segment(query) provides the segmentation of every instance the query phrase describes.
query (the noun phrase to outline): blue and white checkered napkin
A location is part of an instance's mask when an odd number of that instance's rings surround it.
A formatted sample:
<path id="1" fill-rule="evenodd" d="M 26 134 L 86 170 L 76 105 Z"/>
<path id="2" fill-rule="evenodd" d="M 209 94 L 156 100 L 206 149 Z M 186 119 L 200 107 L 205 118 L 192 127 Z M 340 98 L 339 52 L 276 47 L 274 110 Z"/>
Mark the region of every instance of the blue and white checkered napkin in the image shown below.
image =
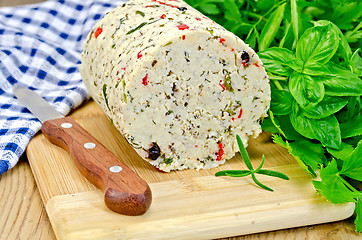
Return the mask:
<path id="1" fill-rule="evenodd" d="M 101 19 L 105 13 L 111 10 L 126 0 L 51 0 L 38 4 L 24 6 L 0 8 L 0 158 L 0 174 L 13 167 L 24 152 L 29 141 L 41 127 L 41 123 L 13 96 L 12 85 L 18 82 L 36 91 L 60 112 L 65 115 L 78 106 L 88 98 L 88 94 L 82 82 L 78 67 L 82 49 L 83 41 L 95 23 Z"/>

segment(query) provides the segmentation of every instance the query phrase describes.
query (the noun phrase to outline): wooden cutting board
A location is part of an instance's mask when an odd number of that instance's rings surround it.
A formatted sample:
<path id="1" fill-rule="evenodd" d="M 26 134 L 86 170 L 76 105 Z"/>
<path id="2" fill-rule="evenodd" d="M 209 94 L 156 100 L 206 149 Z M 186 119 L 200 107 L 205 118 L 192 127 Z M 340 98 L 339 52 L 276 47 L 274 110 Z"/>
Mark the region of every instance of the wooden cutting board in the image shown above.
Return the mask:
<path id="1" fill-rule="evenodd" d="M 91 100 L 71 114 L 73 118 L 150 184 L 153 195 L 153 202 L 148 212 L 142 216 L 125 216 L 112 212 L 105 207 L 103 200 L 103 193 L 97 189 L 82 176 L 65 150 L 51 144 L 41 133 L 32 139 L 27 149 L 27 156 L 52 225 L 58 239 L 208 239 L 226 237 L 342 220 L 352 215 L 354 210 L 354 204 L 334 205 L 328 202 L 314 191 L 311 177 L 299 167 L 285 149 L 273 143 L 268 134 L 264 133 L 257 138 L 250 140 L 248 150 L 253 166 L 259 165 L 262 155 L 266 156 L 265 168 L 281 171 L 290 177 L 289 181 L 258 175 L 258 179 L 276 191 L 270 192 L 257 187 L 249 177 L 239 178 L 215 177 L 214 173 L 219 170 L 236 169 L 246 169 L 239 154 L 224 165 L 214 169 L 198 171 L 194 170 L 174 171 L 170 173 L 161 173 L 139 157 L 118 131 L 110 123 L 100 108 Z"/>

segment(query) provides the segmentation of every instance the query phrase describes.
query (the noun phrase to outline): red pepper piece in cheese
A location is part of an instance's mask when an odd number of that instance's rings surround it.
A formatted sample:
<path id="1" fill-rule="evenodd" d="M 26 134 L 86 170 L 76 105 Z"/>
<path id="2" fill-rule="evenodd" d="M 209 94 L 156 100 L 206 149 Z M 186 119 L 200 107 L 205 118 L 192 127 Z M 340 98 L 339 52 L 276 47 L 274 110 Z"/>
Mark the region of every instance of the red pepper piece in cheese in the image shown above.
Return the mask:
<path id="1" fill-rule="evenodd" d="M 148 85 L 148 74 L 146 74 L 144 78 L 142 80 L 142 84 L 146 86 Z"/>
<path id="2" fill-rule="evenodd" d="M 103 29 L 99 27 L 98 27 L 95 32 L 94 35 L 96 39 L 97 39 L 100 34 L 102 33 Z"/>
<path id="3" fill-rule="evenodd" d="M 215 160 L 220 161 L 221 160 L 224 153 L 223 146 L 224 145 L 220 142 L 221 143 L 218 143 L 219 150 L 217 154 L 217 159 Z"/>
<path id="4" fill-rule="evenodd" d="M 189 26 L 185 24 L 180 24 L 182 25 L 178 25 L 177 27 L 180 31 L 181 30 L 189 29 Z"/>

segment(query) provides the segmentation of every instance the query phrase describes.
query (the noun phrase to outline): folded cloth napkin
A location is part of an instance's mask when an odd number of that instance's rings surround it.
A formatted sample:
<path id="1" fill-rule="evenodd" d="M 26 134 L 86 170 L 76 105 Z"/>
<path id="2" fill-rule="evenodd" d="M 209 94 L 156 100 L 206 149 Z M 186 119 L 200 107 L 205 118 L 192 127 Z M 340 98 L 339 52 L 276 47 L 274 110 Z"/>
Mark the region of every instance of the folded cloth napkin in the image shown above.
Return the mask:
<path id="1" fill-rule="evenodd" d="M 50 0 L 43 3 L 16 7 L 6 7 L 0 8 L 0 157 L 0 174 L 13 167 L 18 161 L 30 140 L 41 127 L 40 121 L 31 114 L 13 95 L 12 86 L 16 83 L 26 86 L 34 90 L 53 106 L 61 113 L 65 115 L 78 106 L 89 97 L 78 70 L 82 49 L 83 41 L 95 23 L 101 19 L 105 14 L 117 6 L 125 2 L 125 0 Z"/>

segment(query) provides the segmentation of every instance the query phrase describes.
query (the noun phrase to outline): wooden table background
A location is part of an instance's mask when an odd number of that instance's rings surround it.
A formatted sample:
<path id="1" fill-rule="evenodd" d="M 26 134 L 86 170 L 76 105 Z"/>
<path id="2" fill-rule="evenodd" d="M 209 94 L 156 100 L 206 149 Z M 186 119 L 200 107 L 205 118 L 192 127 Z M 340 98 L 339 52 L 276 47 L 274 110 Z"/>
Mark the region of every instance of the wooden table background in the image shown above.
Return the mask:
<path id="1" fill-rule="evenodd" d="M 51 240 L 55 240 L 55 236 L 43 204 L 32 173 L 24 153 L 17 165 L 12 169 L 0 176 L 0 240 L 35 240 L 40 239 Z M 290 240 L 294 239 L 299 240 L 303 239 L 348 240 L 362 239 L 362 235 L 356 233 L 352 218 L 346 220 L 333 223 L 282 230 L 244 236 L 228 238 L 228 240 L 260 240 L 264 239 L 277 240 L 283 239 Z M 0 6 L 11 6 L 41 2 L 41 0 L 0 0 Z"/>

